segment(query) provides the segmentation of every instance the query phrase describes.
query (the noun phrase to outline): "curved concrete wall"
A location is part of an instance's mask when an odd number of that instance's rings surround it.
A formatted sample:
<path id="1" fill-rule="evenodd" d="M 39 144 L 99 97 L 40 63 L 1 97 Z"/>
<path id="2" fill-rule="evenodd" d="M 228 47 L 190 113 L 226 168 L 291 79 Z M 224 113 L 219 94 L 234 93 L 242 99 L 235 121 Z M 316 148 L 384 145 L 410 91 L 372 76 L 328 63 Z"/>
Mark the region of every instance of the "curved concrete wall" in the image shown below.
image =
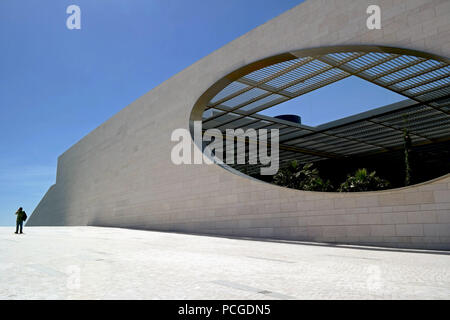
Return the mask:
<path id="1" fill-rule="evenodd" d="M 252 62 L 292 50 L 335 45 L 380 45 L 413 49 L 447 57 L 450 51 L 450 4 L 447 0 L 393 1 L 313 0 L 302 4 L 239 38 L 187 68 L 140 98 L 89 134 L 59 157 L 56 184 L 51 187 L 29 219 L 28 225 L 88 225 L 113 226 L 226 235 L 264 237 L 317 241 L 372 244 L 406 247 L 450 249 L 450 176 L 424 184 L 396 190 L 356 194 L 304 192 L 279 187 L 234 174 L 216 165 L 173 165 L 169 157 L 174 144 L 169 139 L 175 128 L 188 128 L 192 109 L 197 100 L 211 85 L 231 72 Z M 382 10 L 382 30 L 368 30 L 366 26 L 368 4 L 379 4 Z"/>

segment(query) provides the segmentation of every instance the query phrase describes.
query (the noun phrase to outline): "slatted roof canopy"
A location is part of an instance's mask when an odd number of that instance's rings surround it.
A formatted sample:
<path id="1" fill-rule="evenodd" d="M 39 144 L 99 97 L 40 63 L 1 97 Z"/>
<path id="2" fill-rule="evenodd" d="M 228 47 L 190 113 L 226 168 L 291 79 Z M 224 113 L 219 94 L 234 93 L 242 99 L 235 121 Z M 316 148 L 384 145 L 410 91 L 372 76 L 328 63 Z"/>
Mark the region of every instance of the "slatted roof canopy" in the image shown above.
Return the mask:
<path id="1" fill-rule="evenodd" d="M 203 129 L 217 128 L 221 130 L 241 128 L 267 129 L 276 128 L 280 130 L 280 160 L 281 164 L 294 159 L 304 162 L 312 162 L 324 159 L 390 151 L 403 146 L 403 129 L 408 128 L 414 145 L 421 145 L 450 139 L 450 66 L 447 60 L 440 60 L 423 56 L 386 52 L 370 52 L 358 50 L 306 56 L 299 55 L 289 60 L 273 64 L 244 75 L 229 84 L 210 100 L 203 115 Z M 295 123 L 263 115 L 259 112 L 291 99 L 295 98 L 351 76 L 355 76 L 404 96 L 405 100 L 399 103 L 375 109 L 356 115 L 315 127 Z M 234 165 L 235 169 L 251 172 L 259 170 L 257 165 Z"/>

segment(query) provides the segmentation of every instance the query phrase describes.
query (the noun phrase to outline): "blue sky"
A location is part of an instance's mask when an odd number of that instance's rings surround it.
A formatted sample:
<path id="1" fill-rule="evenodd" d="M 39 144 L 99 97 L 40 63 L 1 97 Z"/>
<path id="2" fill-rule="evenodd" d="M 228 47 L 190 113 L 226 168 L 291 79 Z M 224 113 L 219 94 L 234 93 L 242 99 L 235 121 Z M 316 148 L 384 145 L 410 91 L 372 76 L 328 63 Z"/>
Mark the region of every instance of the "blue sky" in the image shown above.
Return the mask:
<path id="1" fill-rule="evenodd" d="M 72 0 L 0 0 L 0 162 L 0 225 L 12 225 L 15 221 L 14 213 L 20 205 L 30 214 L 49 187 L 55 181 L 57 157 L 84 136 L 120 110 L 168 78 L 215 50 L 252 29 L 302 2 L 297 0 Z M 73 3 L 80 6 L 82 14 L 81 30 L 67 30 L 66 25 L 66 8 Z M 305 123 L 317 121 L 320 114 L 303 115 Z M 360 88 L 353 104 L 359 106 L 365 91 Z M 295 100 L 282 112 L 291 114 L 296 107 Z M 341 114 L 338 108 L 333 117 Z M 348 110 L 353 110 L 348 106 L 342 106 Z M 333 91 L 327 99 L 333 98 Z"/>
<path id="2" fill-rule="evenodd" d="M 354 76 L 352 76 L 329 85 L 263 111 L 262 114 L 270 116 L 293 113 L 301 116 L 301 120 L 304 125 L 315 126 L 372 109 L 400 101 L 405 99 L 405 97 Z"/>

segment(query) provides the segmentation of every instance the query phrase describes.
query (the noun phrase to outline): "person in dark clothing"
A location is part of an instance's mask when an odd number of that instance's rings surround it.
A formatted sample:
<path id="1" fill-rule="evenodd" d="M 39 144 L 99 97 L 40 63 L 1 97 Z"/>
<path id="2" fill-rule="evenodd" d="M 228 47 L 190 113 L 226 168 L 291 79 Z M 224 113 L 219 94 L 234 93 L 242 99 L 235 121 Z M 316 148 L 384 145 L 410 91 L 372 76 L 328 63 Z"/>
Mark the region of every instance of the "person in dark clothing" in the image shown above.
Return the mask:
<path id="1" fill-rule="evenodd" d="M 18 234 L 19 228 L 20 226 L 20 234 L 22 234 L 23 227 L 23 223 L 25 220 L 26 214 L 22 207 L 21 206 L 15 214 L 17 215 L 16 222 L 16 232 L 14 233 Z"/>

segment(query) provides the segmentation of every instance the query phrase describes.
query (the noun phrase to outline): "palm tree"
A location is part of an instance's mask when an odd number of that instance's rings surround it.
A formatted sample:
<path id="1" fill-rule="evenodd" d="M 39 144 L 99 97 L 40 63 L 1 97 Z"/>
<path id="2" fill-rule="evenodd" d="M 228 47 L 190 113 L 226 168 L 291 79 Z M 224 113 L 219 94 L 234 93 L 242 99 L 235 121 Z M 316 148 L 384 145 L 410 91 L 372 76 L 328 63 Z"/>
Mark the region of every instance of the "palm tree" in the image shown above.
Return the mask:
<path id="1" fill-rule="evenodd" d="M 408 129 L 404 128 L 403 130 L 404 148 L 404 154 L 405 174 L 405 186 L 407 186 L 411 184 L 411 169 L 410 158 L 411 146 L 412 142 L 409 133 Z"/>
<path id="2" fill-rule="evenodd" d="M 353 176 L 349 175 L 347 176 L 347 180 L 340 185 L 339 190 L 341 192 L 350 192 L 367 191 L 371 191 L 385 189 L 390 185 L 388 181 L 377 176 L 375 170 L 369 173 L 367 169 L 363 168 L 356 171 Z"/>

